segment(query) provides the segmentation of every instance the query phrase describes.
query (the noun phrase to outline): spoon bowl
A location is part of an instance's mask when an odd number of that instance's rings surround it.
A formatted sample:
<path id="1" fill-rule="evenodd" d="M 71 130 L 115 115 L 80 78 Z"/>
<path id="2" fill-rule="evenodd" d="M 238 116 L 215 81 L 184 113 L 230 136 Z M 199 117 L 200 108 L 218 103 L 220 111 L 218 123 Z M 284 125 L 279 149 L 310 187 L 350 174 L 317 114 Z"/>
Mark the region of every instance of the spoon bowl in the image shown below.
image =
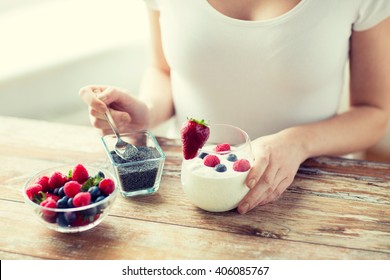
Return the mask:
<path id="1" fill-rule="evenodd" d="M 116 152 L 118 156 L 125 160 L 129 160 L 130 159 L 136 155 L 138 151 L 137 147 L 132 144 L 125 141 L 121 138 L 117 128 L 109 110 L 105 111 L 105 116 L 107 121 L 111 127 L 117 138 L 117 142 L 115 146 L 115 152 Z"/>

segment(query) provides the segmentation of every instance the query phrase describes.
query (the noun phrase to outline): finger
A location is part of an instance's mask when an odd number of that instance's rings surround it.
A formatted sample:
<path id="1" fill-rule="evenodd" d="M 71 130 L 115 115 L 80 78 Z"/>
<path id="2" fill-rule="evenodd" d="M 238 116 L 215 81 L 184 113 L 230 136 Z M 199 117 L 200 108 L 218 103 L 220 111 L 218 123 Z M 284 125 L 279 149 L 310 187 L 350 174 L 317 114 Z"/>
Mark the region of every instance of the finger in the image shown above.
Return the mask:
<path id="1" fill-rule="evenodd" d="M 102 119 L 91 116 L 90 119 L 91 123 L 94 127 L 99 129 L 102 130 L 107 130 L 111 129 L 108 123 L 105 119 Z"/>
<path id="2" fill-rule="evenodd" d="M 96 110 L 103 112 L 107 111 L 107 107 L 104 102 L 100 101 L 96 96 L 91 87 L 85 87 L 81 89 L 80 88 L 79 94 L 83 101 L 88 105 Z"/>
<path id="3" fill-rule="evenodd" d="M 240 203 L 238 207 L 239 213 L 244 214 L 251 210 L 258 205 L 260 201 L 261 201 L 266 197 L 273 193 L 277 186 L 275 182 L 275 178 L 277 178 L 278 170 L 280 170 L 270 165 L 268 165 L 266 170 L 263 175 L 257 183 L 255 187 L 252 188 Z"/>
<path id="4" fill-rule="evenodd" d="M 279 185 L 277 187 L 271 194 L 259 201 L 258 205 L 261 206 L 278 200 L 282 195 L 286 189 L 290 184 L 288 181 L 288 180 L 287 176 L 283 181 L 281 181 Z"/>
<path id="5" fill-rule="evenodd" d="M 239 204 L 237 209 L 240 214 L 244 214 L 251 210 L 254 206 L 256 204 L 257 198 L 261 196 L 265 190 L 265 188 L 259 184 L 258 184 L 250 190 Z"/>
<path id="6" fill-rule="evenodd" d="M 123 98 L 125 92 L 128 95 L 126 96 L 130 96 L 130 92 L 129 94 L 125 89 L 122 89 L 114 87 L 108 87 L 104 89 L 104 91 L 97 92 L 97 96 L 99 100 L 103 101 L 106 105 L 110 105 L 110 104 L 114 103 L 120 99 Z M 132 99 L 129 99 L 128 102 Z"/>
<path id="7" fill-rule="evenodd" d="M 105 114 L 99 111 L 94 109 L 93 107 L 89 107 L 89 115 L 99 119 L 105 120 Z"/>
<path id="8" fill-rule="evenodd" d="M 251 189 L 255 187 L 257 184 L 270 163 L 270 152 L 268 148 L 264 148 L 260 153 L 258 153 L 253 163 L 253 165 L 251 169 L 248 174 L 246 181 L 246 185 Z"/>
<path id="9" fill-rule="evenodd" d="M 254 207 L 261 204 L 264 201 L 269 197 L 271 197 L 276 194 L 278 188 L 281 182 L 286 179 L 286 175 L 285 174 L 281 169 L 277 169 L 276 173 L 270 172 L 266 172 L 260 181 L 263 182 L 265 186 L 268 186 L 266 190 L 258 197 Z"/>
<path id="10" fill-rule="evenodd" d="M 128 131 L 130 123 L 131 123 L 131 116 L 127 113 L 122 111 L 118 111 L 113 109 L 109 109 L 112 117 L 119 131 L 120 132 L 122 133 Z"/>

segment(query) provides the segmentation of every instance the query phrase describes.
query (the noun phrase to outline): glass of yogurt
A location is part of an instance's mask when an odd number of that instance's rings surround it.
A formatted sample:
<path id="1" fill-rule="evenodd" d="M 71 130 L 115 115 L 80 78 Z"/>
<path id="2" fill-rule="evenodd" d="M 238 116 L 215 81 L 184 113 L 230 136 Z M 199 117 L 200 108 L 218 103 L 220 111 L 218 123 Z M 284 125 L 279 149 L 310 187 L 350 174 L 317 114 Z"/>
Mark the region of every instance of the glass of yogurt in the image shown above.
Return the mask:
<path id="1" fill-rule="evenodd" d="M 210 134 L 206 143 L 195 158 L 188 160 L 183 159 L 181 171 L 181 180 L 183 189 L 188 199 L 195 205 L 204 210 L 214 212 L 222 212 L 231 210 L 237 207 L 240 202 L 249 190 L 245 183 L 247 175 L 253 163 L 253 156 L 249 137 L 247 133 L 241 129 L 232 125 L 222 124 L 214 124 L 210 126 Z"/>

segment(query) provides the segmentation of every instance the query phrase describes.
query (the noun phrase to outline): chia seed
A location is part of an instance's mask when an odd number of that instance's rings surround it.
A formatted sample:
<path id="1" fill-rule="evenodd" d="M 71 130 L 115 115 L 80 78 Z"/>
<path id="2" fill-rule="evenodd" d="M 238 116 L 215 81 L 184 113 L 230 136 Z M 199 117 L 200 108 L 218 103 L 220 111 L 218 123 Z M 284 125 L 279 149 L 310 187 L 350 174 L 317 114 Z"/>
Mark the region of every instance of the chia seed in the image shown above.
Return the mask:
<path id="1" fill-rule="evenodd" d="M 144 161 L 146 160 L 159 158 L 160 156 L 159 152 L 155 148 L 151 147 L 141 146 L 137 146 L 138 152 L 128 160 L 125 160 L 120 157 L 113 151 L 110 152 L 113 159 L 115 163 L 120 164 L 124 166 L 117 166 L 116 168 L 123 192 L 131 192 L 153 188 L 159 168 L 160 161 Z"/>

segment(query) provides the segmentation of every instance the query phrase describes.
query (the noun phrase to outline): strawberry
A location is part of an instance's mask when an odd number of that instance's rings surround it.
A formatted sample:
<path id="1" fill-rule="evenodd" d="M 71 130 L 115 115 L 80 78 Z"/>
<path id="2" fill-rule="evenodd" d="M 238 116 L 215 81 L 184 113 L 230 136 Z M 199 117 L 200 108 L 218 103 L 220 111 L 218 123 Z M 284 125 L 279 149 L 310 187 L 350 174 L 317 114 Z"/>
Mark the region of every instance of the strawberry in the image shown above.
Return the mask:
<path id="1" fill-rule="evenodd" d="M 239 172 L 244 172 L 248 171 L 251 167 L 249 161 L 245 159 L 241 159 L 235 162 L 234 162 L 233 166 L 233 170 Z"/>
<path id="2" fill-rule="evenodd" d="M 42 191 L 45 192 L 49 190 L 50 189 L 49 186 L 48 181 L 49 183 L 49 177 L 47 176 L 42 176 L 37 179 L 36 183 L 41 185 L 42 187 Z"/>
<path id="3" fill-rule="evenodd" d="M 75 181 L 79 182 L 81 184 L 85 182 L 88 179 L 89 175 L 87 169 L 81 164 L 77 164 L 73 169 L 72 175 L 72 179 Z"/>
<path id="4" fill-rule="evenodd" d="M 80 185 L 77 181 L 68 181 L 64 186 L 64 191 L 65 195 L 69 198 L 75 197 L 80 191 L 81 187 L 81 183 Z"/>
<path id="5" fill-rule="evenodd" d="M 50 189 L 54 189 L 62 186 L 66 183 L 67 179 L 67 177 L 60 172 L 59 171 L 55 171 L 50 177 L 48 181 L 49 190 Z"/>
<path id="6" fill-rule="evenodd" d="M 81 192 L 77 194 L 76 195 L 73 199 L 73 203 L 75 207 L 80 207 L 85 206 L 89 204 L 90 204 L 91 200 L 91 194 L 88 192 Z"/>
<path id="7" fill-rule="evenodd" d="M 99 185 L 99 189 L 103 194 L 107 195 L 111 194 L 114 190 L 115 188 L 115 184 L 113 180 L 109 178 L 106 178 L 101 181 L 100 181 Z"/>
<path id="8" fill-rule="evenodd" d="M 203 147 L 207 140 L 210 134 L 210 130 L 208 126 L 204 120 L 199 121 L 195 119 L 191 118 L 186 121 L 181 129 L 182 148 L 184 157 L 185 160 L 193 159 L 197 154 L 199 149 Z"/>
<path id="9" fill-rule="evenodd" d="M 26 188 L 26 193 L 28 197 L 32 202 L 34 198 L 34 197 L 38 195 L 40 191 L 41 193 L 42 191 L 42 186 L 39 184 L 34 184 Z"/>
<path id="10" fill-rule="evenodd" d="M 215 167 L 216 165 L 220 164 L 220 159 L 215 155 L 207 155 L 204 159 L 203 161 L 204 165 L 211 167 Z"/>
<path id="11" fill-rule="evenodd" d="M 219 144 L 215 147 L 215 151 L 219 153 L 226 153 L 230 152 L 231 149 L 229 144 L 227 143 L 221 143 L 223 144 Z"/>

